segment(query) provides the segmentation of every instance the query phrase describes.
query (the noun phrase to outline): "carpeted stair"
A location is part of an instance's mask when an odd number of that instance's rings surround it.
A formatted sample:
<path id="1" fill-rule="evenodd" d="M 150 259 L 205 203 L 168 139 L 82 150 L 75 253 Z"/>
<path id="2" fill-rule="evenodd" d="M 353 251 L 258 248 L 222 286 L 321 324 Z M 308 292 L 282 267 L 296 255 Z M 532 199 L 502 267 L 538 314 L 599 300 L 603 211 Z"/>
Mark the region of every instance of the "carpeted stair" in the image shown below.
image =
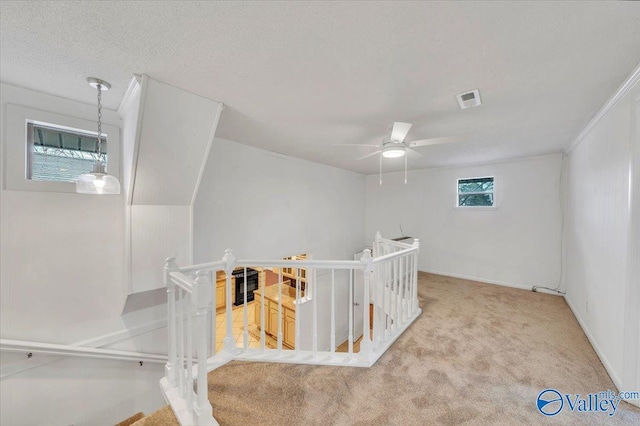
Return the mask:
<path id="1" fill-rule="evenodd" d="M 150 415 L 143 418 L 135 422 L 130 426 L 180 426 L 170 407 L 169 406 L 165 406 Z"/>
<path id="2" fill-rule="evenodd" d="M 130 426 L 132 425 L 139 420 L 144 418 L 145 417 L 143 413 L 139 412 L 117 424 L 114 426 Z"/>

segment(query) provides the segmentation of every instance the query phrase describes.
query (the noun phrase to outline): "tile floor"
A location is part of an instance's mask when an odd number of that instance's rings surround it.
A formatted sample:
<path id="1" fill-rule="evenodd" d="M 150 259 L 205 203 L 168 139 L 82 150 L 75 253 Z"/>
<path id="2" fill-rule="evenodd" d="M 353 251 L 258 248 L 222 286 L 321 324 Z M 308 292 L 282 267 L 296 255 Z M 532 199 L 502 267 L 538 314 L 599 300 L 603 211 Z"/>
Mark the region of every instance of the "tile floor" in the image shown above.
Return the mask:
<path id="1" fill-rule="evenodd" d="M 232 328 L 237 347 L 243 347 L 244 341 L 244 314 L 243 306 L 233 307 L 232 313 L 233 317 Z M 226 333 L 226 312 L 221 312 L 216 315 L 216 352 L 221 351 Z M 254 322 L 254 306 L 255 300 L 247 304 L 247 322 L 249 329 L 254 331 L 255 335 L 259 335 L 259 331 Z M 248 344 L 249 348 L 261 348 L 260 339 L 252 336 L 252 333 L 248 333 Z M 344 342 L 335 350 L 338 352 L 347 352 L 348 342 Z M 354 353 L 359 352 L 360 338 L 354 344 Z M 268 339 L 267 347 L 275 348 L 275 344 L 272 339 Z"/>
<path id="2" fill-rule="evenodd" d="M 233 316 L 232 328 L 237 347 L 242 347 L 244 343 L 244 311 L 243 306 L 234 307 L 232 312 Z M 226 312 L 216 314 L 216 352 L 221 351 L 226 332 Z M 250 327 L 254 322 L 254 302 L 247 303 L 247 323 Z M 248 333 L 249 348 L 261 348 L 260 340 Z"/>

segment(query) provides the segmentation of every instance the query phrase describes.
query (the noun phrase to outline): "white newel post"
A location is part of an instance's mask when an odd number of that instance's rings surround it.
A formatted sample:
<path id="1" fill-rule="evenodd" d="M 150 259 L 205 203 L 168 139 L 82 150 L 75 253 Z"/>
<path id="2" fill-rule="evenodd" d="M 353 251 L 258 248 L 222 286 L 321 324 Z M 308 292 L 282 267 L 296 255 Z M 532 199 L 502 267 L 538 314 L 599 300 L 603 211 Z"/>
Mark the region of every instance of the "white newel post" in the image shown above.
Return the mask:
<path id="1" fill-rule="evenodd" d="M 197 419 L 197 424 L 201 426 L 206 425 L 217 425 L 212 414 L 212 407 L 208 399 L 207 368 L 208 334 L 207 309 L 212 300 L 213 286 L 209 279 L 209 272 L 201 270 L 196 273 L 195 285 L 192 296 L 192 301 L 196 309 L 196 330 L 197 352 L 197 397 L 195 406 L 193 406 L 194 419 Z M 190 382 L 187 387 L 189 392 L 192 392 L 192 385 Z"/>
<path id="2" fill-rule="evenodd" d="M 230 352 L 236 349 L 235 340 L 233 334 L 232 294 L 231 282 L 232 280 L 232 274 L 235 268 L 235 257 L 230 249 L 226 249 L 222 260 L 226 262 L 224 270 L 226 275 L 226 334 L 222 344 L 225 351 Z"/>
<path id="3" fill-rule="evenodd" d="M 165 285 L 167 288 L 167 304 L 168 314 L 167 318 L 168 336 L 168 359 L 165 368 L 165 375 L 167 382 L 173 386 L 177 385 L 177 377 L 176 373 L 177 359 L 176 324 L 175 299 L 175 285 L 169 277 L 169 273 L 178 269 L 178 267 L 175 261 L 175 257 L 170 257 L 165 260 L 163 279 Z"/>
<path id="4" fill-rule="evenodd" d="M 373 260 L 370 249 L 365 249 L 361 261 L 365 266 L 364 273 L 363 306 L 364 304 L 363 335 L 360 347 L 360 352 L 361 356 L 368 360 L 371 358 L 372 352 L 372 344 L 370 336 L 370 321 L 371 321 L 369 308 L 370 300 L 370 289 L 371 277 L 373 270 Z M 376 307 L 374 304 L 374 315 Z"/>
<path id="5" fill-rule="evenodd" d="M 412 296 L 413 302 L 412 311 L 418 310 L 419 306 L 417 293 L 418 283 L 418 273 L 417 275 L 418 267 L 419 240 L 418 238 L 414 238 L 413 247 L 417 249 L 414 255 L 415 262 L 414 263 L 414 271 L 413 269 L 414 279 L 413 292 Z"/>
<path id="6" fill-rule="evenodd" d="M 377 230 L 375 237 L 373 251 L 372 255 L 375 256 L 379 256 L 383 255 L 381 248 L 381 243 L 382 237 L 381 233 Z"/>

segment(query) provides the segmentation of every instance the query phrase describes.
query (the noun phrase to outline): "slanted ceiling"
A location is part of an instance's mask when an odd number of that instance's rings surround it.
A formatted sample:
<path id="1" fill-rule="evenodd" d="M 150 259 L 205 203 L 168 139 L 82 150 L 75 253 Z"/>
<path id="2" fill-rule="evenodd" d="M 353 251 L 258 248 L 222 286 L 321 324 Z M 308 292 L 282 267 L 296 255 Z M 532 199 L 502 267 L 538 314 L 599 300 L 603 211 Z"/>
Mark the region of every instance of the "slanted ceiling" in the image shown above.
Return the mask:
<path id="1" fill-rule="evenodd" d="M 363 173 L 377 174 L 378 159 L 352 160 L 371 151 L 366 147 L 336 147 L 333 143 L 380 143 L 392 121 L 413 122 L 409 140 L 452 135 L 465 135 L 462 143 L 421 148 L 422 158 L 410 158 L 409 168 L 481 162 L 560 151 L 566 148 L 640 61 L 640 2 L 364 2 L 198 2 L 176 1 L 25 2 L 1 1 L 0 6 L 0 70 L 3 81 L 94 104 L 94 94 L 83 81 L 88 76 L 99 76 L 113 83 L 113 96 L 105 97 L 107 107 L 116 108 L 132 73 L 145 73 L 157 79 L 228 105 L 217 136 L 249 145 Z M 484 105 L 461 111 L 454 96 L 478 88 Z M 384 162 L 384 170 L 402 169 L 402 159 Z"/>
<path id="2" fill-rule="evenodd" d="M 206 160 L 217 122 L 220 103 L 193 94 L 151 78 L 144 77 L 142 92 L 142 107 L 138 115 L 137 156 L 134 160 L 131 205 L 192 205 L 200 174 Z"/>

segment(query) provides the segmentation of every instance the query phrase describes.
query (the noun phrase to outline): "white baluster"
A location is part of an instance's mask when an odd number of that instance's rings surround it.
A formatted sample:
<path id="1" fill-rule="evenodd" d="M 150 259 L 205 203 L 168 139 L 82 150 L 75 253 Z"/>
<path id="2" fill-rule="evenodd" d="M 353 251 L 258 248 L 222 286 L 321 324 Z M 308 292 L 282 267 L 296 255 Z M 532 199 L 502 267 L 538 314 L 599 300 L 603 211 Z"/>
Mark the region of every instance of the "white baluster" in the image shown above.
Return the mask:
<path id="1" fill-rule="evenodd" d="M 169 277 L 169 273 L 178 269 L 178 267 L 175 261 L 175 257 L 170 257 L 165 260 L 163 279 L 164 279 L 164 283 L 167 288 L 167 315 L 168 320 L 167 324 L 168 328 L 168 359 L 165 368 L 165 375 L 167 382 L 174 386 L 176 385 L 176 371 L 177 355 L 176 344 L 176 330 L 175 326 L 176 322 L 175 301 L 175 294 L 176 286 Z"/>
<path id="2" fill-rule="evenodd" d="M 261 297 L 260 304 L 261 302 L 260 314 L 260 318 L 261 340 L 261 349 L 263 353 L 266 351 L 266 334 L 265 327 L 266 329 L 265 312 L 265 302 L 266 280 L 266 276 L 260 293 Z"/>
<path id="3" fill-rule="evenodd" d="M 413 282 L 414 278 L 414 271 L 417 267 L 417 263 L 416 263 L 414 254 L 412 254 L 410 258 L 411 260 L 411 271 L 409 277 L 409 282 L 407 290 L 407 304 L 408 308 L 407 311 L 408 316 L 410 316 L 411 310 L 411 294 L 412 296 L 411 289 L 412 289 L 411 284 Z"/>
<path id="4" fill-rule="evenodd" d="M 282 281 L 283 283 L 282 268 L 279 273 L 278 294 L 278 306 L 277 319 L 278 323 L 277 332 L 277 349 L 280 356 L 282 353 L 282 315 L 281 317 L 282 311 Z"/>
<path id="5" fill-rule="evenodd" d="M 417 294 L 418 278 L 418 255 L 419 251 L 414 252 L 414 267 L 413 272 L 414 278 L 412 298 L 412 302 L 411 313 L 415 312 L 419 306 Z M 414 239 L 413 247 L 419 250 L 419 239 Z"/>
<path id="6" fill-rule="evenodd" d="M 311 284 L 312 298 L 313 320 L 313 340 L 312 340 L 313 358 L 317 357 L 318 347 L 318 296 L 316 284 L 317 284 L 316 270 L 315 268 L 311 270 L 311 275 L 312 279 Z"/>
<path id="7" fill-rule="evenodd" d="M 384 340 L 386 338 L 388 326 L 388 318 L 386 305 L 386 301 L 389 287 L 390 283 L 390 271 L 389 267 L 390 261 L 386 261 L 384 266 L 386 271 L 384 281 L 380 283 L 378 287 L 380 290 L 380 297 L 381 299 L 380 304 L 381 308 L 378 314 L 382 328 L 379 337 L 380 340 Z"/>
<path id="8" fill-rule="evenodd" d="M 217 303 L 217 292 L 213 290 L 212 295 L 212 305 L 211 314 L 212 318 L 211 322 L 212 326 L 212 332 L 209 334 L 210 338 L 210 347 L 209 352 L 211 356 L 215 355 L 217 351 L 217 313 L 216 309 Z M 212 285 L 216 285 L 217 277 L 217 270 L 211 270 L 209 278 Z"/>
<path id="9" fill-rule="evenodd" d="M 349 323 L 348 340 L 348 351 L 350 355 L 353 353 L 353 333 L 354 335 L 353 326 L 353 320 L 354 302 L 353 298 L 354 292 L 354 276 L 358 271 L 354 269 L 350 269 L 349 286 L 349 306 L 348 313 L 349 317 L 348 319 Z"/>
<path id="10" fill-rule="evenodd" d="M 300 335 L 300 314 L 301 292 L 301 280 L 296 280 L 296 299 L 295 320 L 295 346 L 294 348 L 296 355 L 299 355 L 301 338 Z M 296 272 L 296 276 L 301 276 L 301 269 L 297 267 Z"/>
<path id="11" fill-rule="evenodd" d="M 371 281 L 371 275 L 373 271 L 373 260 L 371 256 L 371 250 L 366 249 L 361 259 L 361 260 L 364 265 L 364 288 L 363 303 L 366 308 L 369 302 L 370 285 Z M 371 359 L 372 345 L 369 328 L 370 324 L 369 309 L 364 309 L 363 335 L 360 347 L 360 355 L 368 360 Z M 375 305 L 373 309 L 378 309 Z"/>
<path id="12" fill-rule="evenodd" d="M 188 408 L 193 406 L 193 353 L 192 334 L 192 313 L 193 295 L 187 292 L 186 297 L 186 343 L 185 348 L 187 365 L 186 368 L 186 400 Z"/>
<path id="13" fill-rule="evenodd" d="M 331 322 L 330 326 L 331 330 L 331 343 L 330 350 L 332 353 L 335 352 L 336 346 L 336 342 L 335 329 L 336 325 L 335 320 L 335 269 L 331 269 L 331 318 L 330 322 Z"/>
<path id="14" fill-rule="evenodd" d="M 225 267 L 226 281 L 226 334 L 223 343 L 223 347 L 226 352 L 231 352 L 235 350 L 236 346 L 232 327 L 233 323 L 232 302 L 231 296 L 232 294 L 232 274 L 235 268 L 235 258 L 231 249 L 226 249 L 223 259 L 226 263 Z"/>
<path id="15" fill-rule="evenodd" d="M 184 308 L 183 297 L 184 289 L 178 286 L 178 325 L 177 329 L 178 339 L 178 383 L 180 394 L 183 398 L 185 395 L 185 367 L 184 348 L 185 344 L 184 333 Z"/>
<path id="16" fill-rule="evenodd" d="M 393 293 L 393 316 L 391 320 L 392 322 L 392 329 L 395 334 L 398 328 L 398 298 L 400 275 L 400 258 L 394 260 L 394 270 Z M 391 308 L 390 311 L 391 314 Z"/>
<path id="17" fill-rule="evenodd" d="M 248 315 L 247 300 L 248 296 L 247 291 L 247 269 L 248 268 L 244 267 L 244 313 L 243 311 L 244 317 L 244 343 L 243 347 L 245 352 L 247 352 L 248 348 L 249 335 L 248 334 Z"/>
<path id="18" fill-rule="evenodd" d="M 198 271 L 196 278 L 193 298 L 196 307 L 197 335 L 197 398 L 195 406 L 193 406 L 194 419 L 197 419 L 197 425 L 213 425 L 217 424 L 214 419 L 212 413 L 212 407 L 208 399 L 207 370 L 207 338 L 208 332 L 207 325 L 207 309 L 212 299 L 213 285 L 208 278 L 209 274 L 204 271 Z"/>
<path id="19" fill-rule="evenodd" d="M 401 269 L 401 279 L 399 291 L 400 297 L 400 319 L 403 325 L 406 320 L 406 304 L 405 289 L 407 281 L 407 276 L 410 270 L 409 262 L 410 256 L 403 256 L 402 260 Z"/>

